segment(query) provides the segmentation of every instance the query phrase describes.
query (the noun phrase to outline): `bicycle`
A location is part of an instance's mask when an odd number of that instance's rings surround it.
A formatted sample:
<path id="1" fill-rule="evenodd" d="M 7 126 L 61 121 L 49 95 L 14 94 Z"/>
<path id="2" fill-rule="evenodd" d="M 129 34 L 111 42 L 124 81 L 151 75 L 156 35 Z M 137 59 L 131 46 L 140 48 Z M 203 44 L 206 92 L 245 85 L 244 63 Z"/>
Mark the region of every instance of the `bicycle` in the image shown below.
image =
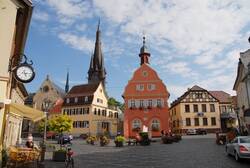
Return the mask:
<path id="1" fill-rule="evenodd" d="M 67 149 L 67 151 L 65 163 L 65 168 L 74 168 L 74 165 L 73 152 L 69 146 Z"/>

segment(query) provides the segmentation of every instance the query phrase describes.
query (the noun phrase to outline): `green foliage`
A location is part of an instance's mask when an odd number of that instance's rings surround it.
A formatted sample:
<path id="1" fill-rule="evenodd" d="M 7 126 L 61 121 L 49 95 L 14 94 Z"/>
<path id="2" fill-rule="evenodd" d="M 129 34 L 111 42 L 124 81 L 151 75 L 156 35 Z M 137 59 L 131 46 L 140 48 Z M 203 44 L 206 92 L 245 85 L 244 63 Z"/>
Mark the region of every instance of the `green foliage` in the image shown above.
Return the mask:
<path id="1" fill-rule="evenodd" d="M 47 121 L 47 131 L 53 131 L 57 133 L 69 132 L 70 131 L 72 127 L 72 123 L 73 123 L 71 119 L 68 116 L 62 115 L 57 117 L 52 118 Z M 38 128 L 39 132 L 43 132 L 44 131 L 44 127 L 45 121 L 43 121 L 45 120 L 41 121 Z"/>
<path id="2" fill-rule="evenodd" d="M 120 135 L 116 137 L 115 140 L 115 141 L 120 142 L 124 142 L 125 140 L 126 139 L 122 136 Z"/>
<path id="3" fill-rule="evenodd" d="M 119 110 L 120 108 L 123 112 L 124 108 L 124 104 L 116 100 L 115 98 L 111 97 L 108 99 L 108 105 L 111 106 L 115 107 L 119 107 Z"/>
<path id="4" fill-rule="evenodd" d="M 63 115 L 59 115 L 61 116 L 55 117 L 49 120 L 49 126 L 51 129 L 53 131 L 57 133 L 69 132 L 72 128 L 73 121 L 67 116 Z"/>

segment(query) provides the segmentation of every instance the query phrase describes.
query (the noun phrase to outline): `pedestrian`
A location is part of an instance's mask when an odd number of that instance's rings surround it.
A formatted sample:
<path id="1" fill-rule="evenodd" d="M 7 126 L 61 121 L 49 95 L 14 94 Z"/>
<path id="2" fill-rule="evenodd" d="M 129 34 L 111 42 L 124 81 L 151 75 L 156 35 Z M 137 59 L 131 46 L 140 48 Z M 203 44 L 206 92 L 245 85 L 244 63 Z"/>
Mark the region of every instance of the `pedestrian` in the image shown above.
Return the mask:
<path id="1" fill-rule="evenodd" d="M 29 133 L 27 138 L 26 145 L 27 148 L 33 148 L 34 146 L 33 137 L 31 133 Z"/>

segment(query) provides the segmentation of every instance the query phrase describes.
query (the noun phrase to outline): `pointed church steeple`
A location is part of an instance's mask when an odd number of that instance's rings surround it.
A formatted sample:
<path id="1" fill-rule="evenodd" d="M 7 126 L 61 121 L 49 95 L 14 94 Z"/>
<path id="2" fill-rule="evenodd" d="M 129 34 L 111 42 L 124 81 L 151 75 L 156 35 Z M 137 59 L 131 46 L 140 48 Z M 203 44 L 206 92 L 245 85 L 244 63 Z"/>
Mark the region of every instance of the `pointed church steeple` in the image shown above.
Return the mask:
<path id="1" fill-rule="evenodd" d="M 65 87 L 65 92 L 68 93 L 69 89 L 69 70 L 67 70 L 66 84 Z"/>
<path id="2" fill-rule="evenodd" d="M 88 72 L 88 83 L 98 83 L 102 82 L 105 87 L 105 85 L 106 71 L 104 65 L 104 60 L 102 51 L 101 46 L 101 39 L 100 22 L 100 18 L 99 20 L 96 33 L 96 40 L 95 45 L 94 52 L 91 57 L 90 64 Z"/>
<path id="3" fill-rule="evenodd" d="M 146 45 L 146 43 L 145 39 L 146 39 L 144 35 L 143 38 L 143 46 L 141 47 L 139 56 L 141 59 L 141 63 L 139 64 L 143 65 L 144 63 L 149 64 L 149 60 L 150 54 Z"/>

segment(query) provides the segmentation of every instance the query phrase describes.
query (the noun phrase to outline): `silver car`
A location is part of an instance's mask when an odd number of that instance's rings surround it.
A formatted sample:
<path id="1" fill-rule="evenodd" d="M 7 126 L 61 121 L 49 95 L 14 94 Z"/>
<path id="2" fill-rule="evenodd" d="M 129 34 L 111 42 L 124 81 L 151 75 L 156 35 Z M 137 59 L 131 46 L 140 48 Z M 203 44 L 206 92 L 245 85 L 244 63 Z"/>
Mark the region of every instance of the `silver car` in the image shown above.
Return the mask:
<path id="1" fill-rule="evenodd" d="M 245 158 L 243 159 L 247 158 L 250 159 L 250 136 L 239 136 L 237 137 L 232 141 L 226 144 L 226 152 L 229 156 L 230 155 L 234 156 L 236 161 L 240 161 L 238 160 Z"/>

